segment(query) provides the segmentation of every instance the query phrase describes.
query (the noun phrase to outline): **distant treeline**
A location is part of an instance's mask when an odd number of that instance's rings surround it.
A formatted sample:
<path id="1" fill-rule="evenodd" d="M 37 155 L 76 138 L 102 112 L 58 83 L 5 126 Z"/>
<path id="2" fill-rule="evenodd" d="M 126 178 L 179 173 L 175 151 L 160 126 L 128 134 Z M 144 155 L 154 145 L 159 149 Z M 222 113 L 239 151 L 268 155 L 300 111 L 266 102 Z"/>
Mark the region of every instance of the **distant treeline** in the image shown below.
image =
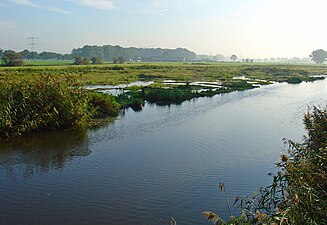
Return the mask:
<path id="1" fill-rule="evenodd" d="M 84 47 L 72 50 L 72 56 L 78 55 L 78 56 L 91 58 L 94 57 L 98 57 L 106 61 L 110 61 L 115 58 L 122 57 L 126 60 L 133 60 L 138 61 L 136 60 L 149 61 L 190 61 L 196 59 L 196 54 L 186 49 L 181 48 L 173 49 L 149 48 L 138 48 L 132 47 L 128 48 L 124 48 L 120 46 L 113 46 L 109 45 L 101 46 L 92 46 L 86 45 Z"/>
<path id="2" fill-rule="evenodd" d="M 72 59 L 72 55 L 70 54 L 62 54 L 51 52 L 41 52 L 43 53 L 32 52 L 28 50 L 24 50 L 20 52 L 18 52 L 23 59 L 28 60 L 70 60 Z M 0 49 L 0 59 L 2 59 L 5 54 L 10 52 L 14 52 L 11 50 L 4 50 Z"/>
<path id="3" fill-rule="evenodd" d="M 173 49 L 149 48 L 137 48 L 133 47 L 129 48 L 124 48 L 120 46 L 113 46 L 109 45 L 101 46 L 92 46 L 86 45 L 86 46 L 72 50 L 71 54 L 62 54 L 51 52 L 43 52 L 41 53 L 33 52 L 26 50 L 17 53 L 19 53 L 23 59 L 28 60 L 71 60 L 75 57 L 78 56 L 91 59 L 91 58 L 95 57 L 99 58 L 104 61 L 112 61 L 116 58 L 122 57 L 126 61 L 132 60 L 133 61 L 191 61 L 196 58 L 196 54 L 186 49 L 181 48 Z M 0 59 L 8 52 L 12 52 L 12 50 L 5 50 L 0 49 Z"/>

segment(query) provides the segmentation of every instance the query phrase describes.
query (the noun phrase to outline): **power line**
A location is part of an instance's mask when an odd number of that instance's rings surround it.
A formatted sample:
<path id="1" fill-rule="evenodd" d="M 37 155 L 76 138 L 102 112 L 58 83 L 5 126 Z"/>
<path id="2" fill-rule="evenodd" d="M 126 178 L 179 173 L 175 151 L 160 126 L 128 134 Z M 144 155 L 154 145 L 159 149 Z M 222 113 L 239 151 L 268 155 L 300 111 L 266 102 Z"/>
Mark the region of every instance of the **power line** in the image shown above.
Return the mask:
<path id="1" fill-rule="evenodd" d="M 40 39 L 37 37 L 33 37 L 33 36 L 26 39 L 30 40 L 30 43 L 28 43 L 28 46 L 32 47 L 31 48 L 31 52 L 34 52 L 35 46 L 39 44 L 35 42 L 37 41 L 36 40 Z"/>

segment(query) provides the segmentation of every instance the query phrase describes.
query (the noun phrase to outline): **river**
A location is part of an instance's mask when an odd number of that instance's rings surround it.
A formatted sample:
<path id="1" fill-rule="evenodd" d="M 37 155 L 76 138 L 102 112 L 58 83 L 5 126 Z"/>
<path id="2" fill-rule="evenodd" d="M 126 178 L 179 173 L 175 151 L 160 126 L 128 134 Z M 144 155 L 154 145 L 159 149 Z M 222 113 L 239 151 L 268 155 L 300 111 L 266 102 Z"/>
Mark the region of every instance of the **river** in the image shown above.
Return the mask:
<path id="1" fill-rule="evenodd" d="M 218 189 L 218 183 L 224 181 L 231 203 L 237 195 L 251 195 L 258 187 L 270 185 L 271 179 L 267 174 L 276 170 L 274 164 L 285 149 L 282 138 L 300 141 L 305 133 L 302 119 L 309 106 L 316 105 L 324 106 L 327 102 L 327 78 L 326 80 L 294 85 L 280 83 L 246 91 L 223 94 L 208 98 L 200 98 L 185 102 L 180 105 L 160 106 L 146 104 L 142 111 L 136 112 L 130 109 L 121 114 L 114 122 L 86 132 L 78 131 L 64 131 L 35 134 L 0 144 L 0 224 L 81 224 L 146 225 L 169 224 L 170 218 L 174 217 L 178 224 L 207 224 L 201 213 L 206 210 L 214 211 L 224 218 L 228 217 L 227 205 L 223 194 Z"/>

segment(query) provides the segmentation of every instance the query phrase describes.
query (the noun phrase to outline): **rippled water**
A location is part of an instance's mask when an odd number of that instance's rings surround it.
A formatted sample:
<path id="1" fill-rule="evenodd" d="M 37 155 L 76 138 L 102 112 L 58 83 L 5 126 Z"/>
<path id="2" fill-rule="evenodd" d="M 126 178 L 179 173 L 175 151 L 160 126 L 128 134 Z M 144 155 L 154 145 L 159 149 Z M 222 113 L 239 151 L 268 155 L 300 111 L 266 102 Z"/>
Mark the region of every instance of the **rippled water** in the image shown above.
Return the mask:
<path id="1" fill-rule="evenodd" d="M 128 110 L 112 123 L 86 133 L 75 131 L 69 131 L 39 134 L 0 144 L 0 224 L 112 224 L 117 225 L 134 224 L 167 224 L 171 217 L 175 218 L 179 224 L 206 224 L 201 214 L 203 210 L 212 210 L 227 218 L 227 209 L 223 194 L 218 192 L 217 184 L 224 181 L 231 200 L 237 195 L 250 195 L 260 186 L 267 186 L 272 179 L 266 174 L 275 170 L 274 165 L 284 148 L 282 138 L 287 138 L 300 141 L 304 132 L 301 118 L 309 105 L 325 105 L 327 98 L 327 80 L 297 85 L 276 84 L 252 90 L 224 94 L 209 98 L 199 98 L 182 104 L 162 107 L 148 104 L 139 112 Z"/>

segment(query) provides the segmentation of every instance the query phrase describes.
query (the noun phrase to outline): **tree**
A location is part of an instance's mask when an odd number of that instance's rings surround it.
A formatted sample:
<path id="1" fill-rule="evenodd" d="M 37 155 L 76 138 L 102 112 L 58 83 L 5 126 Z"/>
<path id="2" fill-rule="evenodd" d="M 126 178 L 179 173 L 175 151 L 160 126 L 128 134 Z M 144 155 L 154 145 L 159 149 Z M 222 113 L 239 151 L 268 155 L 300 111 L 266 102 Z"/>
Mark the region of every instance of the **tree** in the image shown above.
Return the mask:
<path id="1" fill-rule="evenodd" d="M 13 51 L 5 51 L 3 55 L 3 59 L 5 67 L 6 66 L 22 66 L 23 64 L 23 60 L 21 55 L 20 54 Z"/>
<path id="2" fill-rule="evenodd" d="M 3 49 L 0 49 L 0 59 L 4 58 L 3 57 L 3 53 L 4 55 Z"/>
<path id="3" fill-rule="evenodd" d="M 84 57 L 83 60 L 83 65 L 89 65 L 90 63 L 90 59 L 88 57 Z"/>
<path id="4" fill-rule="evenodd" d="M 30 59 L 31 57 L 31 52 L 30 51 L 25 49 L 26 50 L 24 50 L 21 52 L 20 53 L 23 59 Z"/>
<path id="5" fill-rule="evenodd" d="M 230 58 L 231 60 L 235 62 L 236 61 L 238 57 L 236 55 L 232 55 Z"/>
<path id="6" fill-rule="evenodd" d="M 327 57 L 327 52 L 322 49 L 318 49 L 318 50 L 313 51 L 310 56 L 312 61 L 313 61 L 317 64 L 321 64 L 325 62 Z"/>
<path id="7" fill-rule="evenodd" d="M 83 58 L 80 56 L 74 56 L 74 63 L 72 64 L 77 65 L 82 65 L 83 63 Z"/>
<path id="8" fill-rule="evenodd" d="M 119 64 L 123 64 L 125 61 L 126 60 L 122 57 L 118 57 L 118 62 Z"/>
<path id="9" fill-rule="evenodd" d="M 92 64 L 102 64 L 102 62 L 101 58 L 97 57 L 92 57 L 91 60 Z"/>

